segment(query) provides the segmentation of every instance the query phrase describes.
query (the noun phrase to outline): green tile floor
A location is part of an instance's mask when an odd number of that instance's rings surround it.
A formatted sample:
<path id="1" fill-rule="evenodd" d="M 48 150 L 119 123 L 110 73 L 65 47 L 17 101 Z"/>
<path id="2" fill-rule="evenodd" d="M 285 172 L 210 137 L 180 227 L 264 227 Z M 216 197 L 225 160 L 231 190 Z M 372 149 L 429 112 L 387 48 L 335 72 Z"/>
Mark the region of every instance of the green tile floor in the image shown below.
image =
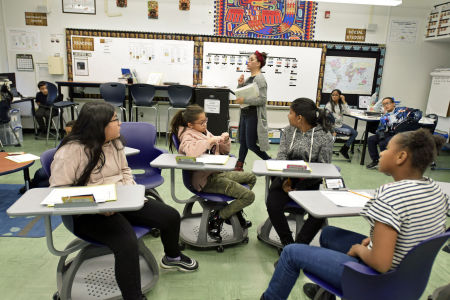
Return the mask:
<path id="1" fill-rule="evenodd" d="M 246 209 L 247 216 L 254 224 L 249 231 L 250 243 L 225 248 L 224 253 L 219 253 L 214 250 L 197 250 L 189 248 L 184 251 L 199 261 L 200 269 L 196 272 L 188 274 L 171 271 L 161 271 L 160 278 L 155 288 L 146 295 L 150 299 L 176 300 L 181 299 L 191 300 L 224 299 L 258 299 L 267 286 L 274 269 L 273 264 L 278 257 L 277 250 L 257 240 L 256 227 L 268 217 L 264 203 L 264 178 L 259 178 L 255 187 L 256 201 L 252 206 Z M 50 299 L 56 290 L 56 269 L 58 258 L 49 253 L 46 246 L 45 238 L 20 238 L 0 237 L 0 299 L 11 300 Z M 348 188 L 375 188 L 382 184 L 389 182 L 391 178 L 374 170 L 368 170 L 359 164 L 359 154 L 355 154 L 352 163 L 338 161 L 334 163 L 342 168 L 342 173 Z M 438 287 L 450 283 L 450 254 L 440 251 L 435 261 L 428 285 L 421 299 L 425 299 Z M 36 141 L 31 134 L 26 134 L 22 148 L 6 147 L 6 151 L 25 151 L 38 155 L 47 149 L 53 147 L 53 142 Z M 368 224 L 360 217 L 329 219 L 329 223 L 366 234 L 368 233 Z M 170 197 L 170 179 L 168 170 L 163 170 L 163 175 L 166 179 L 165 183 L 157 189 L 167 202 L 182 212 L 182 205 L 175 203 Z M 73 237 L 62 225 L 54 231 L 55 243 L 58 249 L 64 248 Z M 158 260 L 163 254 L 160 239 L 149 236 L 143 239 Z M 0 177 L 0 184 L 23 184 L 23 173 L 15 173 Z M 306 299 L 301 288 L 306 279 L 302 274 L 288 299 Z M 450 181 L 450 171 L 427 171 L 426 175 L 440 181 Z M 176 185 L 178 198 L 187 198 L 189 194 L 182 184 L 180 176 L 178 176 Z M 450 167 L 450 156 L 444 154 L 437 158 L 438 164 Z M 250 151 L 244 169 L 250 172 L 253 161 L 258 158 Z M 30 169 L 31 177 L 40 166 L 38 160 Z M 270 155 L 275 157 L 279 145 L 271 145 Z M 237 154 L 239 145 L 233 144 L 231 152 Z M 164 141 L 160 140 L 158 146 L 165 149 Z"/>

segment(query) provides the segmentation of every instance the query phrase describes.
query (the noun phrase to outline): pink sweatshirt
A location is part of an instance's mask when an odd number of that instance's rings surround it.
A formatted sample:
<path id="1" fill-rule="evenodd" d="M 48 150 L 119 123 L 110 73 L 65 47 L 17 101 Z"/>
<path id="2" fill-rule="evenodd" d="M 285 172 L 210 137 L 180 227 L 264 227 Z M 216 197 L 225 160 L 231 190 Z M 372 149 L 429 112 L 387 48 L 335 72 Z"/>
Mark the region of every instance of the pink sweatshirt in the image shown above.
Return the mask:
<path id="1" fill-rule="evenodd" d="M 88 158 L 84 150 L 85 146 L 75 142 L 71 142 L 58 149 L 54 157 L 51 167 L 50 187 L 63 186 L 68 186 L 73 185 L 82 174 L 88 162 Z M 121 184 L 125 185 L 136 184 L 134 180 L 123 150 L 117 150 L 111 141 L 103 145 L 103 150 L 105 157 L 105 163 L 101 170 L 94 169 L 88 181 L 87 185 L 114 184 Z M 118 142 L 119 149 L 123 146 Z"/>
<path id="2" fill-rule="evenodd" d="M 214 146 L 210 146 L 209 142 L 208 140 L 215 136 L 207 130 L 206 135 L 194 129 L 182 127 L 180 127 L 178 132 L 178 138 L 180 142 L 179 153 L 189 156 L 197 157 L 203 154 Z M 195 189 L 199 191 L 206 185 L 208 176 L 216 172 L 208 171 L 194 171 L 192 178 L 192 184 Z M 216 148 L 214 154 L 229 154 L 231 141 L 230 139 L 225 143 L 216 143 Z"/>

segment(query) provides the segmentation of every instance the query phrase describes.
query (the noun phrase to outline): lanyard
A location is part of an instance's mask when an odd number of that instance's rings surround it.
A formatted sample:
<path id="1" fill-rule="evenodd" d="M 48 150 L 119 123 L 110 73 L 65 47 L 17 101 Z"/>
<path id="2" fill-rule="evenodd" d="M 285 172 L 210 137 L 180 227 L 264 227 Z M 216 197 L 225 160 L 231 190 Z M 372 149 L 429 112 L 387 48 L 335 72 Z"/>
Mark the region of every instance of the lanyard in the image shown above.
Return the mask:
<path id="1" fill-rule="evenodd" d="M 312 162 L 311 161 L 312 150 L 313 144 L 314 134 L 315 128 L 315 126 L 312 130 L 311 142 L 309 154 L 309 158 L 308 163 Z M 290 152 L 291 150 L 296 136 L 297 128 L 296 128 L 293 135 L 291 143 L 289 149 Z"/>

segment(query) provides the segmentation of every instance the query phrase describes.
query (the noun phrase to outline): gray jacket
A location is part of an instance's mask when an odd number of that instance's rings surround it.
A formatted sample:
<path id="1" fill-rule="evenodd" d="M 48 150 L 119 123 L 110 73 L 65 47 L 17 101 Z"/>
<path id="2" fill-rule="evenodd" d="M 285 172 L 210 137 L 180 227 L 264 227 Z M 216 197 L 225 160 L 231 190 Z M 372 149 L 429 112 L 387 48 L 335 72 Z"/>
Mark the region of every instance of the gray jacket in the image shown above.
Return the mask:
<path id="1" fill-rule="evenodd" d="M 267 113 L 266 109 L 267 97 L 267 84 L 265 79 L 262 74 L 257 74 L 252 82 L 255 82 L 259 88 L 259 97 L 252 99 L 244 99 L 244 103 L 252 106 L 256 106 L 257 110 L 257 115 L 258 119 L 257 128 L 258 143 L 261 151 L 268 151 L 270 148 L 268 137 Z M 249 84 L 248 79 L 242 85 L 238 85 L 238 87 L 242 87 Z"/>
<path id="2" fill-rule="evenodd" d="M 342 104 L 342 110 L 339 109 L 339 105 L 335 105 L 335 112 L 332 111 L 332 109 L 331 102 L 328 102 L 325 107 L 325 108 L 331 112 L 335 120 L 335 121 L 333 128 L 338 128 L 342 127 L 343 123 L 343 115 L 344 113 L 349 114 L 350 112 L 347 104 Z"/>
<path id="3" fill-rule="evenodd" d="M 292 126 L 288 126 L 284 128 L 277 157 L 278 160 L 300 160 L 322 163 L 331 163 L 333 142 L 332 136 L 329 132 L 325 132 L 321 125 L 317 125 L 317 126 L 304 133 Z M 313 129 L 314 131 L 314 136 L 312 139 Z M 311 146 L 311 140 L 312 142 L 312 149 Z"/>

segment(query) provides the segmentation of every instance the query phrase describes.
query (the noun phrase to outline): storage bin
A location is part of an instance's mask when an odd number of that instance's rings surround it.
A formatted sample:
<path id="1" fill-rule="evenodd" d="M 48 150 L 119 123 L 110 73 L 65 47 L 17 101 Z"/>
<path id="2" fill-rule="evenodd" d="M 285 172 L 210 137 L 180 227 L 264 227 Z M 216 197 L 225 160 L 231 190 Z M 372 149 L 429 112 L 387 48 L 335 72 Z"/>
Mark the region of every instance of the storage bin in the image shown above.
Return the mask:
<path id="1" fill-rule="evenodd" d="M 10 115 L 11 120 L 10 122 L 11 126 L 15 132 L 21 144 L 23 142 L 23 138 L 21 121 L 20 112 L 18 109 L 11 109 L 9 113 Z M 15 145 L 18 143 L 17 142 L 14 135 L 11 131 L 9 124 L 1 124 L 0 127 L 0 139 L 2 143 L 4 146 L 9 145 Z"/>

